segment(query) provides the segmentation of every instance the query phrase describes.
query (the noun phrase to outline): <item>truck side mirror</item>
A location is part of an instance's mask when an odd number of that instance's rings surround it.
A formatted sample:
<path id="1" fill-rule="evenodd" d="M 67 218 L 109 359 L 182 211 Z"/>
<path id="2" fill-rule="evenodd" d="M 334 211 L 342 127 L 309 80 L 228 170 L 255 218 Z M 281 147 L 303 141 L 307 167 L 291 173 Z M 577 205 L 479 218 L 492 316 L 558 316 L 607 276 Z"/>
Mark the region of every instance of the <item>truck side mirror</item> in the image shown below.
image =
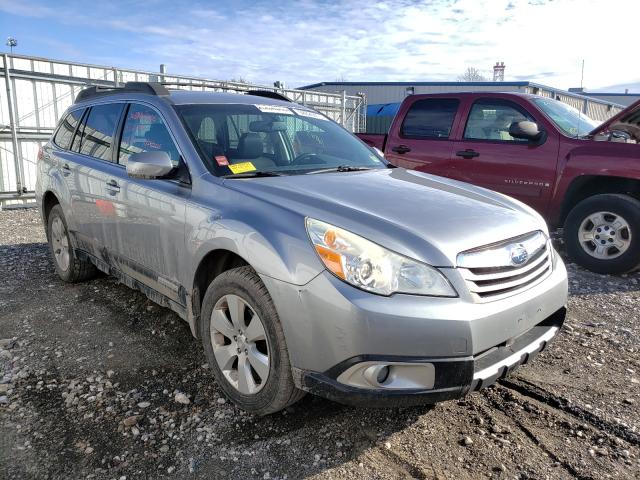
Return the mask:
<path id="1" fill-rule="evenodd" d="M 546 137 L 545 132 L 538 127 L 537 123 L 529 121 L 522 121 L 518 122 L 513 122 L 510 126 L 509 133 L 513 138 L 530 140 L 530 142 L 538 144 L 543 143 Z"/>

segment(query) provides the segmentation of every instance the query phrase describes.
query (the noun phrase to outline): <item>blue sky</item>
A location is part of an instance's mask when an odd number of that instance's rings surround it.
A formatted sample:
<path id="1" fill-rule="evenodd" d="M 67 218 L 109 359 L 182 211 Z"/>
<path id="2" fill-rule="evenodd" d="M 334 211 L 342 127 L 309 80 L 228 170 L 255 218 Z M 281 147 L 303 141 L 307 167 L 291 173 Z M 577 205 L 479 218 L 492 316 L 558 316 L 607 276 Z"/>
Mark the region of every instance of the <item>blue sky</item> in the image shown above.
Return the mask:
<path id="1" fill-rule="evenodd" d="M 167 64 L 169 72 L 203 76 L 219 79 L 243 78 L 260 84 L 281 80 L 290 86 L 342 79 L 353 81 L 428 81 L 453 80 L 470 65 L 489 75 L 496 60 L 507 63 L 506 80 L 531 80 L 562 88 L 580 85 L 580 62 L 585 59 L 585 87 L 621 91 L 626 87 L 640 92 L 640 64 L 635 57 L 640 0 L 595 1 L 587 0 L 438 0 L 418 2 L 409 0 L 329 1 L 324 0 L 280 1 L 183 2 L 162 0 L 94 2 L 27 0 L 0 0 L 0 39 L 13 36 L 20 42 L 15 53 L 157 71 L 159 63 Z"/>

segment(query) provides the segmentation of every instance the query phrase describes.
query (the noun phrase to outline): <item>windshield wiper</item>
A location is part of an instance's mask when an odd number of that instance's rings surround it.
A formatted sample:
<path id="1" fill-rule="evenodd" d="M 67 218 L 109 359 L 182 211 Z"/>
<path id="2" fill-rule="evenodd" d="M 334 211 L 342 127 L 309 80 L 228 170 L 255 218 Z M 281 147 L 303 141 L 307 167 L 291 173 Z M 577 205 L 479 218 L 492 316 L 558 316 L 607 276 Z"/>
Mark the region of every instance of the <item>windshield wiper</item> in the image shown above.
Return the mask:
<path id="1" fill-rule="evenodd" d="M 315 170 L 311 171 L 305 174 L 314 174 L 334 172 L 349 172 L 369 170 L 373 169 L 369 167 L 356 166 L 340 165 L 336 167 Z"/>
<path id="2" fill-rule="evenodd" d="M 279 172 L 273 171 L 249 171 L 251 172 L 246 172 L 235 174 L 231 174 L 223 175 L 222 178 L 250 178 L 265 177 L 269 177 L 284 176 L 285 174 Z"/>

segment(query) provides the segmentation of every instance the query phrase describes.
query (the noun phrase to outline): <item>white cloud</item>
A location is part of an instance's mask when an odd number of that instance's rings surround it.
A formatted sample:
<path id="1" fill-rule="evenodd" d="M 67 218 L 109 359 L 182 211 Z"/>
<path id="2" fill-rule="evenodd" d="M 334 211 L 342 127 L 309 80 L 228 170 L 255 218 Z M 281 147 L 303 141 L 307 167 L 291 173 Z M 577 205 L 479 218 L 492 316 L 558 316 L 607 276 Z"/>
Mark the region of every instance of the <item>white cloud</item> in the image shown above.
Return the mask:
<path id="1" fill-rule="evenodd" d="M 171 72 L 204 75 L 215 78 L 243 77 L 258 82 L 286 81 L 290 85 L 329 81 L 342 77 L 352 81 L 408 81 L 453 80 L 469 66 L 477 67 L 490 77 L 492 65 L 497 61 L 506 62 L 506 80 L 531 80 L 562 88 L 579 85 L 581 60 L 585 59 L 585 86 L 594 89 L 610 85 L 640 83 L 640 65 L 634 57 L 640 2 L 633 0 L 610 2 L 586 0 L 437 0 L 423 3 L 406 0 L 324 2 L 304 0 L 297 2 L 234 2 L 232 6 L 208 3 L 186 8 L 182 5 L 157 2 L 151 9 L 146 2 L 127 4 L 125 17 L 117 15 L 124 10 L 115 6 L 85 14 L 100 20 L 96 28 L 117 45 L 118 31 L 124 37 L 119 48 L 127 64 L 131 65 L 126 49 L 135 58 L 144 58 L 147 64 L 167 63 Z M 0 7 L 16 15 L 26 15 L 23 9 L 19 10 L 0 0 Z M 34 5 L 39 15 L 48 15 L 50 10 Z M 78 7 L 73 18 L 84 13 Z M 65 22 L 61 14 L 57 21 Z"/>

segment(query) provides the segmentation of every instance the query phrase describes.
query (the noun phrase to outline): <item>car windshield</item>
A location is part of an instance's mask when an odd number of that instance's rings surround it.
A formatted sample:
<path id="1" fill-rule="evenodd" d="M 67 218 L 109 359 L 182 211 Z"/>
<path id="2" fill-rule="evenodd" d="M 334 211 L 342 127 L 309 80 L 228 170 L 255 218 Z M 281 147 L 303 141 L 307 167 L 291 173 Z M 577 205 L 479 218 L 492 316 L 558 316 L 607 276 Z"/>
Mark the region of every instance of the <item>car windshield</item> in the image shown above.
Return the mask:
<path id="1" fill-rule="evenodd" d="M 386 164 L 377 154 L 355 137 L 338 125 L 315 111 L 293 104 L 289 107 L 278 104 L 194 104 L 175 106 L 194 141 L 207 168 L 217 176 L 250 176 L 262 174 L 289 175 L 338 170 L 345 171 L 362 169 L 385 168 Z"/>
<path id="2" fill-rule="evenodd" d="M 581 137 L 587 135 L 601 123 L 593 120 L 578 110 L 557 100 L 539 97 L 532 100 L 551 120 L 564 134 L 573 137 Z"/>

